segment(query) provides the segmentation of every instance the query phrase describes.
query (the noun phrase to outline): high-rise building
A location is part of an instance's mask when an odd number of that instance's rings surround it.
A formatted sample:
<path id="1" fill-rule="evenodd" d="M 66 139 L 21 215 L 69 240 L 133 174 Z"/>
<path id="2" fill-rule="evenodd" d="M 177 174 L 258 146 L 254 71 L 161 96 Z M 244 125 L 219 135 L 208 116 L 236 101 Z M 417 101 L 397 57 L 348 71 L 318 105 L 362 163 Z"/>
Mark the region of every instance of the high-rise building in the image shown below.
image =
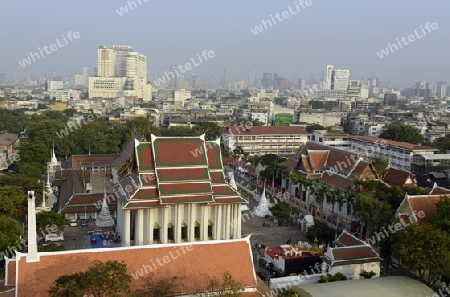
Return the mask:
<path id="1" fill-rule="evenodd" d="M 83 80 L 84 78 L 83 85 L 84 87 L 88 87 L 89 85 L 90 69 L 91 68 L 83 68 Z"/>
<path id="2" fill-rule="evenodd" d="M 273 88 L 273 82 L 272 73 L 263 73 L 262 83 L 262 87 L 266 90 L 272 90 Z"/>
<path id="3" fill-rule="evenodd" d="M 273 78 L 273 89 L 275 90 L 279 89 L 279 78 L 278 73 L 274 73 Z"/>
<path id="4" fill-rule="evenodd" d="M 314 73 L 309 73 L 309 75 L 308 84 L 311 85 L 315 84 L 315 77 Z"/>
<path id="5" fill-rule="evenodd" d="M 256 83 L 256 74 L 254 69 L 249 69 L 248 72 L 248 86 L 250 87 L 254 87 Z"/>
<path id="6" fill-rule="evenodd" d="M 438 81 L 436 85 L 436 93 L 438 97 L 438 98 L 442 98 L 446 96 L 444 95 L 443 97 L 442 94 L 442 88 L 440 88 L 448 83 L 445 81 Z"/>
<path id="7" fill-rule="evenodd" d="M 333 65 L 328 65 L 326 66 L 325 79 L 326 85 L 326 89 L 331 90 L 332 88 L 332 81 L 333 69 Z"/>
<path id="8" fill-rule="evenodd" d="M 333 90 L 343 91 L 347 90 L 349 83 L 349 70 L 333 70 L 332 73 L 332 77 L 331 82 L 332 82 L 331 86 Z"/>
<path id="9" fill-rule="evenodd" d="M 147 65 L 146 56 L 134 51 L 131 46 L 115 45 L 110 46 L 100 46 L 98 50 L 98 76 L 89 78 L 89 98 L 117 98 L 123 96 L 130 97 L 141 98 L 145 101 L 150 101 L 151 97 L 151 89 L 147 82 Z M 88 68 L 83 71 L 89 72 Z"/>

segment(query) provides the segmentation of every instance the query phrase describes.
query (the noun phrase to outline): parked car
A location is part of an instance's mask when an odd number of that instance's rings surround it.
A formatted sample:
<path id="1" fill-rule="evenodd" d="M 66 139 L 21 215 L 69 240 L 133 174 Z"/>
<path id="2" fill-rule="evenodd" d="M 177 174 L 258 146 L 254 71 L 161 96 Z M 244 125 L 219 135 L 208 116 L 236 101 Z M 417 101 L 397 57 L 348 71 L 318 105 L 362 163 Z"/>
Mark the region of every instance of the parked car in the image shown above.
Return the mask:
<path id="1" fill-rule="evenodd" d="M 64 237 L 63 234 L 59 235 L 55 234 L 47 234 L 45 237 L 45 241 L 49 242 L 53 242 L 64 241 Z"/>
<path id="2" fill-rule="evenodd" d="M 81 219 L 80 223 L 81 225 L 81 227 L 88 227 L 89 225 L 88 220 L 84 219 Z"/>
<path id="3" fill-rule="evenodd" d="M 69 226 L 72 227 L 77 227 L 78 225 L 78 223 L 76 219 L 72 219 L 71 221 L 70 219 Z"/>
<path id="4" fill-rule="evenodd" d="M 272 276 L 269 272 L 265 271 L 258 271 L 257 274 L 261 279 L 261 280 L 265 281 L 265 282 L 270 280 L 272 277 Z"/>

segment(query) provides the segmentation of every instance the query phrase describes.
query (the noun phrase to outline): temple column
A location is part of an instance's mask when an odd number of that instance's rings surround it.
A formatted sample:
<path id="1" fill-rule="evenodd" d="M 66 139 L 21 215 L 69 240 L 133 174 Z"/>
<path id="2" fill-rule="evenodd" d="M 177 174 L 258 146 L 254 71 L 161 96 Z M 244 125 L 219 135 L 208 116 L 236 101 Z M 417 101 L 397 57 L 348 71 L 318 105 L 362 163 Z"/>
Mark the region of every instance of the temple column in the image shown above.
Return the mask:
<path id="1" fill-rule="evenodd" d="M 208 239 L 208 206 L 206 205 L 202 205 L 201 208 L 202 216 L 201 220 L 200 233 L 200 239 L 203 241 L 207 241 Z"/>
<path id="2" fill-rule="evenodd" d="M 174 211 L 175 211 L 174 233 L 174 237 L 175 243 L 180 243 L 181 241 L 181 230 L 182 218 L 182 214 L 184 210 L 184 205 L 175 205 Z"/>
<path id="3" fill-rule="evenodd" d="M 136 211 L 135 224 L 135 238 L 134 245 L 139 246 L 143 245 L 144 243 L 144 209 L 139 209 Z"/>
<path id="4" fill-rule="evenodd" d="M 230 224 L 231 228 L 231 232 L 232 236 L 233 239 L 237 239 L 237 232 L 236 234 L 237 225 L 236 227 L 237 221 L 237 216 L 236 212 L 238 208 L 239 205 L 238 204 L 234 204 L 230 207 L 232 207 L 232 216 Z"/>
<path id="5" fill-rule="evenodd" d="M 240 239 L 242 237 L 241 234 L 242 219 L 241 204 L 237 204 L 238 207 L 236 208 L 238 209 L 237 213 L 236 222 L 236 227 L 237 239 Z"/>
<path id="6" fill-rule="evenodd" d="M 225 232 L 225 239 L 230 239 L 230 222 L 232 221 L 231 218 L 231 205 L 226 205 L 226 215 Z"/>
<path id="7" fill-rule="evenodd" d="M 188 230 L 187 239 L 190 243 L 191 242 L 195 241 L 195 236 L 194 232 L 195 228 L 195 216 L 194 211 L 198 210 L 197 209 L 195 204 L 189 204 L 187 205 L 188 211 L 188 220 L 187 225 L 188 223 Z"/>
<path id="8" fill-rule="evenodd" d="M 143 218 L 144 216 L 143 225 L 143 239 L 144 245 L 146 245 L 150 244 L 149 239 L 149 231 L 148 231 L 150 227 L 150 216 L 149 218 L 150 213 L 150 209 L 144 209 L 143 212 Z"/>
<path id="9" fill-rule="evenodd" d="M 215 239 L 219 240 L 222 239 L 222 218 L 223 206 L 221 205 L 217 205 L 215 206 L 216 210 L 216 214 L 215 225 L 216 234 Z"/>
<path id="10" fill-rule="evenodd" d="M 129 210 L 127 210 L 123 212 L 123 216 L 124 224 L 123 223 L 124 228 L 122 236 L 123 237 L 122 240 L 124 246 L 130 246 L 131 224 L 131 211 Z"/>
<path id="11" fill-rule="evenodd" d="M 169 209 L 170 208 L 166 207 L 162 209 L 161 208 L 162 216 L 162 223 L 160 227 L 160 242 L 163 244 L 167 244 L 168 242 L 168 225 L 170 221 L 169 218 Z"/>
<path id="12" fill-rule="evenodd" d="M 158 210 L 157 208 L 155 209 L 150 209 L 148 210 L 149 224 L 148 232 L 149 244 L 154 244 L 154 226 L 158 221 Z"/>
<path id="13" fill-rule="evenodd" d="M 124 227 L 123 215 L 122 204 L 120 199 L 117 199 L 117 224 L 119 235 L 121 236 L 123 235 Z"/>

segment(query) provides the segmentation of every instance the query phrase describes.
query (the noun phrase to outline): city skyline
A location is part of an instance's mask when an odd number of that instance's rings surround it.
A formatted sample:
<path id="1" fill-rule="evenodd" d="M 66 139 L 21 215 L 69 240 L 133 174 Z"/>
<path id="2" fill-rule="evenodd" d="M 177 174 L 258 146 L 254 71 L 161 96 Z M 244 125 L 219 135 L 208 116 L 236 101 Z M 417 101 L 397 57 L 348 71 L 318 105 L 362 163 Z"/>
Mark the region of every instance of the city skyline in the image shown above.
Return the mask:
<path id="1" fill-rule="evenodd" d="M 61 75 L 71 75 L 80 71 L 84 67 L 95 68 L 97 46 L 113 44 L 130 45 L 147 57 L 148 74 L 162 75 L 172 64 L 183 65 L 199 52 L 206 49 L 215 51 L 215 58 L 196 69 L 194 73 L 200 77 L 218 81 L 223 79 L 226 64 L 228 79 L 248 79 L 248 69 L 253 69 L 260 80 L 263 73 L 277 73 L 292 80 L 300 72 L 301 78 L 308 80 L 309 73 L 314 73 L 318 83 L 322 81 L 324 67 L 331 63 L 338 69 L 349 69 L 351 79 L 377 77 L 403 87 L 424 80 L 433 82 L 450 79 L 441 61 L 445 61 L 449 23 L 445 16 L 446 1 L 435 0 L 431 6 L 429 2 L 413 3 L 402 1 L 394 3 L 383 1 L 361 4 L 355 0 L 350 0 L 340 4 L 329 1 L 318 2 L 311 0 L 307 9 L 298 10 L 294 1 L 267 2 L 255 1 L 240 3 L 240 10 L 226 3 L 163 1 L 146 2 L 142 0 L 89 3 L 89 7 L 73 3 L 62 3 L 52 0 L 42 3 L 37 3 L 26 0 L 19 3 L 7 3 L 9 13 L 0 22 L 8 30 L 2 35 L 14 45 L 0 49 L 1 56 L 8 58 L 0 60 L 0 73 L 6 73 L 10 78 L 19 68 L 19 62 L 56 40 L 62 40 L 67 32 L 79 32 L 79 39 L 45 55 L 25 67 L 24 72 L 28 74 L 55 71 Z M 438 23 L 438 29 L 408 45 L 396 42 L 414 31 L 424 36 L 422 29 L 429 23 Z M 49 9 L 62 12 L 49 19 L 36 17 L 48 13 Z M 268 28 L 256 35 L 250 31 L 264 22 Z M 389 46 L 390 54 L 381 59 L 377 54 Z M 25 20 L 23 25 L 7 26 L 19 18 Z M 117 10 L 128 5 L 128 12 L 118 15 Z M 290 6 L 292 10 L 288 17 L 281 18 L 283 11 L 289 11 Z M 392 51 L 393 44 L 404 45 Z M 61 26 L 51 25 L 60 20 Z M 32 24 L 32 29 L 27 28 L 26 23 Z M 24 6 L 28 7 L 28 11 L 21 11 Z M 353 13 L 356 8 L 360 9 L 360 13 Z M 408 19 L 400 18 L 407 13 Z M 68 16 L 64 11 L 72 11 Z M 171 21 L 167 21 L 168 14 Z"/>

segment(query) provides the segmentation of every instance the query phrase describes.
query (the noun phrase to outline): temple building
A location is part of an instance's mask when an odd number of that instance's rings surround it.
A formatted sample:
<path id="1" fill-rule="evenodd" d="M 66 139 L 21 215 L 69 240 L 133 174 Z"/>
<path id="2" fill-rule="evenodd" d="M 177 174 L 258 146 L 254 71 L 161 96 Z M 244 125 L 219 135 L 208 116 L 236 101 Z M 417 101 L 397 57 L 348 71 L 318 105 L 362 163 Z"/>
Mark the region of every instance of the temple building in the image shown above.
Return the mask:
<path id="1" fill-rule="evenodd" d="M 219 141 L 205 141 L 204 135 L 197 137 L 157 137 L 152 134 L 150 142 L 145 142 L 136 134 L 129 142 L 119 157 L 113 162 L 111 171 L 114 188 L 117 198 L 117 224 L 122 237 L 122 243 L 127 246 L 131 244 L 131 239 L 134 238 L 134 245 L 142 245 L 160 243 L 173 243 L 241 238 L 241 204 L 248 202 L 226 183 L 222 161 Z"/>

